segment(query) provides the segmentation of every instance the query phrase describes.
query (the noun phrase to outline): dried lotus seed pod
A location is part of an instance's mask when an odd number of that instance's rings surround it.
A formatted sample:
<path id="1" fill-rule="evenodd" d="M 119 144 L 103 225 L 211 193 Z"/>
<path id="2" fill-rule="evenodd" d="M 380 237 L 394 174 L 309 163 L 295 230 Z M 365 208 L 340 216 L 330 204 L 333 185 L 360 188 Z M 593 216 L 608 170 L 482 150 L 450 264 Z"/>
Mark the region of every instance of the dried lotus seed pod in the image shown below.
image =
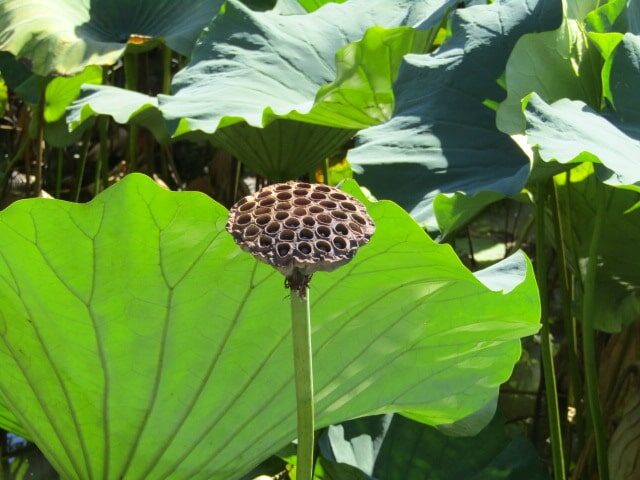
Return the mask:
<path id="1" fill-rule="evenodd" d="M 288 182 L 268 186 L 249 196 L 242 198 L 231 209 L 226 227 L 240 246 L 261 260 L 275 267 L 289 279 L 308 279 L 315 271 L 331 271 L 351 260 L 360 246 L 367 243 L 375 230 L 375 225 L 361 202 L 338 189 L 325 185 L 300 182 Z"/>

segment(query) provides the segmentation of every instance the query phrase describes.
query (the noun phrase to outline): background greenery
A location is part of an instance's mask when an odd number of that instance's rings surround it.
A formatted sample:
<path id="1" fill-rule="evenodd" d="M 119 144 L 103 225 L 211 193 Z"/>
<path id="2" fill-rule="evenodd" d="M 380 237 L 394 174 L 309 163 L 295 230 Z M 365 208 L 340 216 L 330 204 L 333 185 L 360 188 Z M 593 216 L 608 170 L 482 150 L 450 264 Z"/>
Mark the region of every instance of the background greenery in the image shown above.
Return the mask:
<path id="1" fill-rule="evenodd" d="M 0 0 L 0 408 L 0 452 L 3 478 L 201 478 L 212 479 L 295 478 L 294 409 L 286 293 L 276 273 L 239 251 L 224 231 L 227 209 L 240 197 L 271 182 L 295 178 L 337 185 L 364 201 L 378 226 L 376 235 L 351 264 L 334 273 L 315 275 L 311 290 L 318 426 L 316 477 L 320 479 L 515 478 L 634 479 L 638 474 L 638 375 L 640 284 L 637 245 L 640 240 L 639 90 L 640 8 L 636 0 L 404 0 L 400 1 L 208 0 L 172 1 Z"/>

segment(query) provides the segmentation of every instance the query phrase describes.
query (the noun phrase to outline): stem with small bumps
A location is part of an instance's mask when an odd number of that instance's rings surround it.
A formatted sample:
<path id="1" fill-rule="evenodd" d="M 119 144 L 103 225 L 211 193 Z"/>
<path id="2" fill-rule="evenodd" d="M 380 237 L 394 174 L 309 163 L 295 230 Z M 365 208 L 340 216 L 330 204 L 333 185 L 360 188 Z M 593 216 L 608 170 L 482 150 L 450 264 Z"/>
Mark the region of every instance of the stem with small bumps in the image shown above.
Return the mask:
<path id="1" fill-rule="evenodd" d="M 294 373 L 296 393 L 297 413 L 297 426 L 298 438 L 296 476 L 296 480 L 312 480 L 313 474 L 314 443 L 314 403 L 311 334 L 310 325 L 310 311 L 308 289 L 305 284 L 299 290 L 291 289 L 292 332 L 294 359 Z"/>

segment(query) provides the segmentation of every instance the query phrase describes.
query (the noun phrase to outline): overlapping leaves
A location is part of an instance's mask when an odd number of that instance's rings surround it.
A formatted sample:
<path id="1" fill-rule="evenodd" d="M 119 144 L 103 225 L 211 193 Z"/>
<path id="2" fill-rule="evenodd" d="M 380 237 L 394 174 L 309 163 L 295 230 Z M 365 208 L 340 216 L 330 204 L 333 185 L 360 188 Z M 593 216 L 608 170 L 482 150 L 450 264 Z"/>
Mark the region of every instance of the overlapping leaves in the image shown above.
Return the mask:
<path id="1" fill-rule="evenodd" d="M 122 120 L 143 123 L 136 114 L 142 110 L 158 108 L 168 125 L 161 124 L 172 137 L 196 131 L 214 135 L 213 139 L 262 175 L 272 179 L 291 178 L 307 172 L 360 129 L 385 120 L 394 103 L 391 86 L 404 53 L 424 50 L 427 36 L 410 28 L 425 30 L 438 26 L 453 0 L 404 0 L 390 4 L 382 0 L 351 0 L 342 4 L 330 3 L 311 13 L 284 15 L 276 12 L 253 12 L 236 0 L 229 0 L 223 12 L 207 28 L 196 45 L 190 64 L 174 78 L 172 96 L 140 97 L 134 102 L 119 90 L 111 88 L 87 88 L 85 97 L 70 112 L 69 120 L 73 126 L 95 113 L 113 115 L 120 111 Z"/>
<path id="2" fill-rule="evenodd" d="M 203 27 L 215 16 L 223 0 L 184 0 L 177 2 L 170 0 L 34 0 L 26 2 L 22 0 L 0 0 L 0 50 L 9 51 L 17 57 L 28 59 L 34 72 L 44 76 L 54 73 L 67 75 L 77 73 L 89 65 L 113 65 L 123 54 L 129 44 L 143 43 L 155 38 L 162 39 L 168 46 L 184 55 L 189 55 L 196 39 Z"/>
<path id="3" fill-rule="evenodd" d="M 0 399 L 11 415 L 0 415 L 3 428 L 15 428 L 16 421 L 65 478 L 186 478 L 234 479 L 295 437 L 295 411 L 288 303 L 280 275 L 241 251 L 224 231 L 227 211 L 201 194 L 167 192 L 145 177 L 133 175 L 84 205 L 48 200 L 30 200 L 14 204 L 0 215 Z M 520 353 L 519 338 L 537 331 L 539 310 L 536 287 L 528 261 L 521 253 L 475 275 L 466 270 L 449 247 L 434 244 L 405 212 L 389 202 L 367 203 L 379 231 L 348 267 L 314 277 L 311 290 L 317 416 L 319 427 L 362 415 L 392 411 L 407 412 L 433 424 L 450 423 L 469 415 L 495 396 L 498 385 L 507 378 Z"/>
<path id="4" fill-rule="evenodd" d="M 510 53 L 519 38 L 526 33 L 550 30 L 559 27 L 562 17 L 562 2 L 541 0 L 511 1 L 506 0 L 460 10 L 452 15 L 452 35 L 444 45 L 433 54 L 407 56 L 394 86 L 396 104 L 393 118 L 387 123 L 362 131 L 359 136 L 359 146 L 349 154 L 349 158 L 360 170 L 361 180 L 376 194 L 399 201 L 420 223 L 433 223 L 432 201 L 438 193 L 462 191 L 471 194 L 481 191 L 493 191 L 511 195 L 517 193 L 527 180 L 530 167 L 529 160 L 509 137 L 495 128 L 496 112 L 490 107 L 504 98 L 504 92 L 498 84 Z"/>

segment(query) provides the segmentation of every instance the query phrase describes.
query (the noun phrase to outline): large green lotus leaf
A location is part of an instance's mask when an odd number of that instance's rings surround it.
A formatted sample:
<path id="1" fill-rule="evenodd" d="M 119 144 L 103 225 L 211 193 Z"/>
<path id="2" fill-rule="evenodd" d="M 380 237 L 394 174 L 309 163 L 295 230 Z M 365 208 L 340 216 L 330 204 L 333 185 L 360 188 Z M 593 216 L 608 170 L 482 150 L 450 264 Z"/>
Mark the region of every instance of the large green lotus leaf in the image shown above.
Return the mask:
<path id="1" fill-rule="evenodd" d="M 17 57 L 29 59 L 33 72 L 44 76 L 55 73 L 67 75 L 77 73 L 88 65 L 110 65 L 115 63 L 123 54 L 129 42 L 136 43 L 147 38 L 160 38 L 171 48 L 184 55 L 190 54 L 196 39 L 203 28 L 217 13 L 223 0 L 183 0 L 179 2 L 166 0 L 0 0 L 0 50 L 9 51 Z"/>
<path id="2" fill-rule="evenodd" d="M 602 33 L 607 32 L 612 32 L 640 34 L 640 4 L 635 0 L 609 0 L 588 14 L 584 20 L 590 31 L 598 32 Z"/>
<path id="3" fill-rule="evenodd" d="M 617 186 L 632 186 L 640 181 L 640 142 L 636 136 L 629 135 L 615 118 L 599 114 L 580 101 L 560 100 L 550 105 L 534 94 L 528 99 L 526 108 L 527 128 L 527 140 L 530 145 L 537 147 L 540 157 L 546 161 L 556 161 L 562 163 L 574 163 L 589 162 L 600 163 L 607 168 L 598 172 L 605 183 Z"/>
<path id="4" fill-rule="evenodd" d="M 15 203 L 0 215 L 0 393 L 2 401 L 65 478 L 234 479 L 292 440 L 296 432 L 289 303 L 280 274 L 241 251 L 224 229 L 228 211 L 200 193 L 166 191 L 145 176 L 131 175 L 86 204 L 34 199 Z M 321 427 L 368 414 L 398 411 L 418 416 L 432 424 L 447 424 L 468 416 L 495 397 L 499 384 L 507 379 L 520 353 L 520 338 L 538 330 L 539 300 L 531 265 L 522 252 L 476 275 L 466 270 L 449 246 L 435 244 L 403 210 L 388 201 L 366 204 L 377 225 L 377 233 L 350 264 L 335 272 L 315 274 L 311 287 L 317 425 Z M 361 196 L 352 181 L 346 190 Z"/>
<path id="5" fill-rule="evenodd" d="M 468 223 L 485 209 L 489 205 L 503 199 L 505 196 L 497 192 L 485 191 L 472 195 L 466 195 L 462 193 L 446 194 L 441 194 L 436 196 L 433 203 L 433 208 L 435 217 L 437 224 L 432 227 L 438 230 L 442 239 L 447 237 Z"/>
<path id="6" fill-rule="evenodd" d="M 451 18 L 452 36 L 434 54 L 406 56 L 394 87 L 396 102 L 393 118 L 387 123 L 364 130 L 359 135 L 359 146 L 349 153 L 349 159 L 359 171 L 361 180 L 375 195 L 399 201 L 420 223 L 432 223 L 432 202 L 436 194 L 460 191 L 471 194 L 484 190 L 512 195 L 518 192 L 527 180 L 530 167 L 528 159 L 511 139 L 495 127 L 495 111 L 488 106 L 504 98 L 504 93 L 497 81 L 504 71 L 509 55 L 517 41 L 523 34 L 559 28 L 562 18 L 562 4 L 554 0 L 504 0 L 456 11 Z"/>
<path id="7" fill-rule="evenodd" d="M 131 96 L 111 88 L 87 88 L 85 97 L 70 110 L 68 118 L 72 128 L 92 115 L 125 113 L 126 121 L 138 122 L 136 112 L 157 107 L 168 124 L 167 129 L 174 138 L 197 130 L 208 134 L 220 132 L 219 138 L 213 140 L 237 155 L 240 160 L 265 177 L 272 179 L 285 179 L 299 176 L 314 168 L 318 162 L 334 152 L 337 144 L 351 137 L 354 131 L 387 120 L 394 102 L 391 86 L 402 58 L 408 52 L 424 51 L 427 35 L 409 27 L 429 28 L 439 23 L 453 0 L 404 0 L 390 4 L 382 0 L 352 0 L 343 4 L 330 3 L 310 14 L 284 15 L 274 12 L 253 12 L 235 0 L 230 0 L 221 14 L 212 22 L 198 42 L 189 65 L 175 76 L 171 96 L 139 97 L 132 101 Z M 267 150 L 282 151 L 275 169 Z M 306 123 L 311 126 L 287 128 L 295 124 L 283 120 Z M 267 128 L 279 120 L 279 127 Z"/>
<path id="8" fill-rule="evenodd" d="M 637 249 L 640 242 L 640 209 L 632 209 L 640 200 L 640 196 L 635 192 L 624 189 L 605 186 L 606 213 L 605 213 L 603 231 L 598 253 L 597 287 L 598 297 L 607 300 L 596 302 L 596 328 L 609 332 L 619 332 L 626 325 L 640 319 L 640 258 L 637 254 Z M 567 184 L 564 177 L 560 177 L 558 190 L 563 217 L 570 220 L 571 236 L 566 236 L 568 257 L 574 271 L 579 275 L 585 273 L 597 206 L 596 177 L 593 173 L 593 165 L 586 163 L 571 170 L 571 182 Z"/>
<path id="9" fill-rule="evenodd" d="M 527 123 L 527 140 L 530 145 L 537 147 L 543 161 L 555 160 L 562 163 L 593 162 L 601 164 L 597 170 L 600 177 L 609 185 L 640 189 L 640 101 L 636 95 L 640 85 L 640 66 L 637 60 L 640 55 L 640 36 L 628 33 L 611 44 L 599 44 L 606 58 L 602 73 L 604 94 L 614 111 L 608 109 L 603 112 L 594 111 L 582 102 L 577 101 L 561 100 L 550 105 L 534 94 L 523 101 Z"/>
<path id="10" fill-rule="evenodd" d="M 420 480 L 429 479 L 505 480 L 540 480 L 549 478 L 532 444 L 523 437 L 508 438 L 500 415 L 496 415 L 488 426 L 473 437 L 450 437 L 433 428 L 396 415 L 387 414 L 359 419 L 331 427 L 320 437 L 321 463 L 327 473 L 338 472 L 333 478 L 350 478 L 361 480 L 386 479 Z M 351 477 L 340 476 L 344 472 L 350 472 Z"/>
<path id="11" fill-rule="evenodd" d="M 597 49 L 591 45 L 582 25 L 575 20 L 565 19 L 560 28 L 554 31 L 526 35 L 519 40 L 512 52 L 506 67 L 506 78 L 507 98 L 500 105 L 497 115 L 497 125 L 500 130 L 511 135 L 524 133 L 526 120 L 522 111 L 521 100 L 531 92 L 535 92 L 548 102 L 552 102 L 565 98 L 580 100 L 597 109 L 600 105 L 602 92 L 600 78 L 602 59 Z"/>
<path id="12" fill-rule="evenodd" d="M 69 77 L 60 77 L 52 79 L 47 85 L 45 92 L 44 119 L 48 122 L 54 122 L 60 119 L 64 116 L 66 108 L 79 96 L 82 84 L 101 84 L 103 80 L 103 75 L 102 68 L 98 66 L 88 66 L 81 72 L 76 75 Z"/>

